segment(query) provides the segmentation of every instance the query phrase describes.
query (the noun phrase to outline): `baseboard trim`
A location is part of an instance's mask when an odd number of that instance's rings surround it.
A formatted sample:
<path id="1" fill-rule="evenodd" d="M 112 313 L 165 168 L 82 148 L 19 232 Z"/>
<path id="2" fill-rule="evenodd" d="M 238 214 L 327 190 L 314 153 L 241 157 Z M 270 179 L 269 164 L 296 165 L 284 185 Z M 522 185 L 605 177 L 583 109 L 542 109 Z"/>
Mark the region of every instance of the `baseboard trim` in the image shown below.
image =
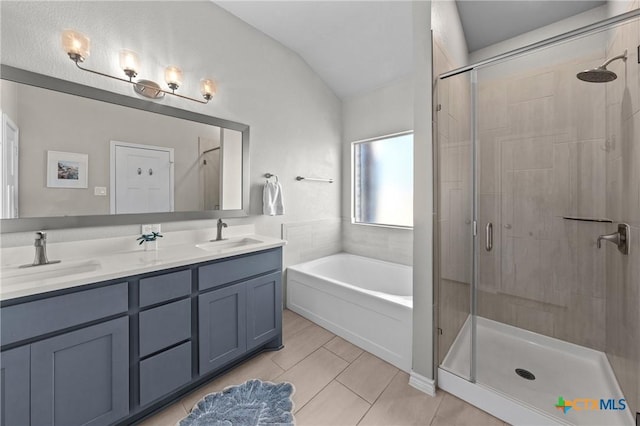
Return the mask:
<path id="1" fill-rule="evenodd" d="M 415 372 L 416 371 L 411 371 L 410 375 L 409 384 L 416 389 L 431 396 L 436 396 L 436 389 L 435 380 L 430 379 Z"/>

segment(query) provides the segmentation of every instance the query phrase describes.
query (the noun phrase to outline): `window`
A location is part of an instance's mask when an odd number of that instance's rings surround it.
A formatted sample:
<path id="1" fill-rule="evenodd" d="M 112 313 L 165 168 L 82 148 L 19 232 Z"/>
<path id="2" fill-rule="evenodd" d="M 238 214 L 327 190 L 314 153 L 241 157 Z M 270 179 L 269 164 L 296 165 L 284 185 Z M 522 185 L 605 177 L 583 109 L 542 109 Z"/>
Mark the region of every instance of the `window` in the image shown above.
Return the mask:
<path id="1" fill-rule="evenodd" d="M 353 222 L 357 223 L 387 226 L 413 227 L 413 133 L 404 133 L 361 142 L 352 143 L 353 173 Z"/>

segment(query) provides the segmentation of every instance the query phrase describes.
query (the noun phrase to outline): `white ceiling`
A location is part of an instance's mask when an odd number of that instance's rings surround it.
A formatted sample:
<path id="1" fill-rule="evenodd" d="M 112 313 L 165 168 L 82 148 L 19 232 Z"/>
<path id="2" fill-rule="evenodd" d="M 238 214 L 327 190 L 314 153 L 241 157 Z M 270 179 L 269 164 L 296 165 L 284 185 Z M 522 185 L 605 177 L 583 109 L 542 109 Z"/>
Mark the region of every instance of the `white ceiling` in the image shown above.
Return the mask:
<path id="1" fill-rule="evenodd" d="M 412 73 L 412 7 L 410 1 L 270 1 L 246 1 L 229 0 L 214 2 L 231 13 L 299 54 L 333 90 L 339 97 L 344 98 L 369 91 Z M 469 51 L 473 51 L 552 23 L 606 3 L 606 1 L 588 0 L 506 0 L 496 1 L 474 0 L 456 0 Z"/>
<path id="2" fill-rule="evenodd" d="M 470 52 L 477 50 L 558 21 L 602 5 L 607 1 L 591 0 L 523 0 L 513 1 L 457 0 L 456 2 L 461 22 L 463 27 L 468 48 Z"/>
<path id="3" fill-rule="evenodd" d="M 341 98 L 368 91 L 411 73 L 413 68 L 412 51 L 412 7 L 409 1 L 214 1 L 218 5 L 299 54 L 333 90 Z"/>

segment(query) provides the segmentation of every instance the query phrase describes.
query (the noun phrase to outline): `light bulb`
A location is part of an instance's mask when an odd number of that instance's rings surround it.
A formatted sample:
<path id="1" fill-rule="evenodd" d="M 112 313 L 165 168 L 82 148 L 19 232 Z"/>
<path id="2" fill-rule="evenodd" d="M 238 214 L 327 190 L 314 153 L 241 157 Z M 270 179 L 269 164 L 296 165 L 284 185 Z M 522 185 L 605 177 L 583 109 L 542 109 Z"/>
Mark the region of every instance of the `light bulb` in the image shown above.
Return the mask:
<path id="1" fill-rule="evenodd" d="M 200 82 L 200 88 L 202 96 L 208 101 L 214 96 L 217 90 L 217 89 L 216 85 L 214 81 L 210 79 L 201 79 Z"/>
<path id="2" fill-rule="evenodd" d="M 76 62 L 82 62 L 90 55 L 90 39 L 81 33 L 68 29 L 62 32 L 62 42 L 63 48 L 70 58 Z"/>
<path id="3" fill-rule="evenodd" d="M 175 66 L 170 66 L 165 69 L 165 80 L 168 85 L 171 89 L 175 91 L 182 84 L 183 78 L 183 73 L 181 69 Z"/>
<path id="4" fill-rule="evenodd" d="M 119 59 L 120 57 L 120 66 L 124 72 L 130 79 L 134 78 L 137 74 L 140 67 L 140 63 L 138 55 L 133 51 L 125 49 L 120 51 Z"/>

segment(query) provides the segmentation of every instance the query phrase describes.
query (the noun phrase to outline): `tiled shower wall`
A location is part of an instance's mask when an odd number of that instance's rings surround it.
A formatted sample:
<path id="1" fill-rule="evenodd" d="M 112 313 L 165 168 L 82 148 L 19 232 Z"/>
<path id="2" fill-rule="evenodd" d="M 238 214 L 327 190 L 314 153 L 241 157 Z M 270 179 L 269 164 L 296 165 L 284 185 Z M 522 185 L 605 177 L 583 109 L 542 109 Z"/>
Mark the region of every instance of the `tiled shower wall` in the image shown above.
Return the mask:
<path id="1" fill-rule="evenodd" d="M 606 85 L 606 109 L 607 115 L 605 160 L 606 164 L 606 215 L 616 222 L 625 222 L 631 226 L 631 245 L 629 256 L 622 256 L 612 244 L 607 244 L 606 253 L 606 352 L 630 408 L 634 411 L 640 411 L 640 65 L 638 57 L 638 47 L 640 43 L 640 19 L 621 26 L 612 32 L 607 52 L 607 58 L 621 54 L 626 48 L 629 56 L 626 63 L 618 61 L 607 67 L 618 74 L 618 79 Z M 633 7 L 638 8 L 640 3 L 636 1 Z"/>
<path id="2" fill-rule="evenodd" d="M 609 229 L 603 224 L 563 219 L 569 216 L 600 218 L 606 217 L 605 176 L 605 85 L 582 82 L 575 77 L 578 71 L 600 65 L 605 57 L 604 46 L 576 59 L 541 68 L 536 65 L 555 52 L 547 51 L 516 60 L 506 67 L 528 62 L 532 64 L 527 70 L 495 77 L 506 69 L 501 64 L 479 71 L 478 115 L 479 143 L 479 227 L 491 221 L 494 226 L 494 249 L 490 252 L 480 249 L 478 297 L 478 315 L 598 350 L 605 348 L 605 251 L 596 249 L 596 237 Z"/>

